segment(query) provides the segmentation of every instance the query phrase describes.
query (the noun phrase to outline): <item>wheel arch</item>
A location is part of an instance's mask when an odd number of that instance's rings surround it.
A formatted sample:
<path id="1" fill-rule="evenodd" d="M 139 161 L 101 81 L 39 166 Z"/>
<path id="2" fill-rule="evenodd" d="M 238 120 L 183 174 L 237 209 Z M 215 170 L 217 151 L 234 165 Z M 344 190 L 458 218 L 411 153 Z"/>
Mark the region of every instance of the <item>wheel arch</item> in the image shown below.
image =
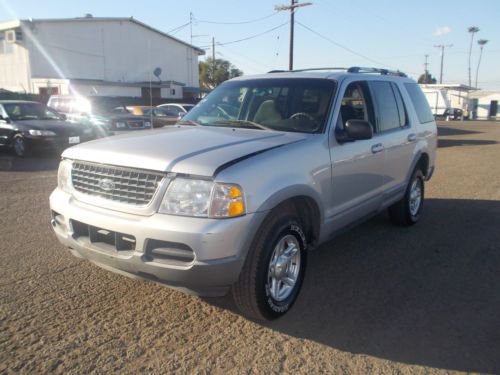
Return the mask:
<path id="1" fill-rule="evenodd" d="M 269 198 L 263 203 L 258 211 L 265 210 L 269 211 L 268 215 L 271 215 L 278 210 L 289 208 L 293 209 L 297 214 L 301 222 L 307 241 L 309 247 L 314 247 L 317 243 L 320 237 L 321 223 L 324 214 L 320 203 L 319 194 L 309 187 L 294 187 L 278 192 Z"/>

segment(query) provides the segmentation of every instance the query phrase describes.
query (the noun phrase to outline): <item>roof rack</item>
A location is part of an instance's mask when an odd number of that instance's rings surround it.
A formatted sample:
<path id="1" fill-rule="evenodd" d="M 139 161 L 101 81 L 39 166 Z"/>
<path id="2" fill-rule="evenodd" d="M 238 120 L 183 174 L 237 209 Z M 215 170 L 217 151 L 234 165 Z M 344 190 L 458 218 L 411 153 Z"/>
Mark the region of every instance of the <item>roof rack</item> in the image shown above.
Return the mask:
<path id="1" fill-rule="evenodd" d="M 324 67 L 322 68 L 311 68 L 292 70 L 274 70 L 267 72 L 269 73 L 300 72 L 328 70 L 340 70 L 345 71 L 349 73 L 361 73 L 378 74 L 392 76 L 407 77 L 407 75 L 400 71 L 396 71 L 382 68 L 362 67 L 351 67 L 347 68 L 343 67 Z"/>
<path id="2" fill-rule="evenodd" d="M 310 68 L 291 70 L 274 70 L 267 72 L 270 73 L 274 73 L 293 72 L 300 72 L 315 71 L 319 71 L 323 70 L 327 71 L 332 70 L 341 70 L 346 71 L 350 68 L 340 67 L 322 67 L 318 68 Z"/>
<path id="3" fill-rule="evenodd" d="M 386 69 L 381 68 L 363 67 L 350 67 L 347 71 L 347 72 L 352 73 L 372 73 L 384 75 L 395 76 L 403 77 L 407 77 L 407 75 L 403 72 Z"/>

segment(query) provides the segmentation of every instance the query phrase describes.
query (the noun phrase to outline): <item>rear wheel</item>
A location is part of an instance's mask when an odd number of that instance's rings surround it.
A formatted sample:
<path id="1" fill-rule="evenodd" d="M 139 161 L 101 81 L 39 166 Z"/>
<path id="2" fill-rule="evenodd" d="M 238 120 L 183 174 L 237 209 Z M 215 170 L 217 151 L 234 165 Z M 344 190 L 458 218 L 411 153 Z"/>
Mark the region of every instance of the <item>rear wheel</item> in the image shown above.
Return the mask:
<path id="1" fill-rule="evenodd" d="M 419 220 L 424 201 L 424 175 L 420 169 L 416 169 L 413 173 L 406 190 L 405 195 L 401 200 L 390 206 L 388 210 L 391 221 L 395 224 L 400 225 L 405 225 L 407 226 L 415 224 Z"/>
<path id="2" fill-rule="evenodd" d="M 13 139 L 12 143 L 12 147 L 15 153 L 18 157 L 26 157 L 31 155 L 31 151 L 28 146 L 24 137 L 20 134 L 16 134 Z"/>
<path id="3" fill-rule="evenodd" d="M 232 292 L 236 305 L 244 315 L 252 319 L 263 320 L 275 319 L 283 315 L 291 308 L 298 296 L 303 280 L 306 263 L 306 239 L 296 212 L 291 208 L 284 208 L 272 213 L 266 220 L 257 234 L 246 260 L 238 281 L 233 285 Z"/>

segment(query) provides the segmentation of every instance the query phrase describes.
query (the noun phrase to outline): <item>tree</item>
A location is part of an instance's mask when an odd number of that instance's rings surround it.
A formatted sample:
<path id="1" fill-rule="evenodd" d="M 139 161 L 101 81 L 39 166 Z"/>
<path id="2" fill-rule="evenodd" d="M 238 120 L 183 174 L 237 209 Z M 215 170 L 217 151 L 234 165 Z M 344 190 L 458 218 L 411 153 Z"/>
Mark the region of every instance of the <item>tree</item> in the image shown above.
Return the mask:
<path id="1" fill-rule="evenodd" d="M 203 61 L 199 62 L 199 69 L 200 87 L 207 89 L 212 89 L 216 87 L 223 82 L 229 79 L 243 75 L 243 72 L 236 67 L 228 61 L 223 59 L 215 59 L 215 61 L 210 57 Z"/>
<path id="2" fill-rule="evenodd" d="M 488 43 L 488 40 L 484 39 L 481 39 L 477 42 L 480 47 L 480 53 L 476 71 L 475 84 L 476 89 L 478 85 L 478 77 L 479 69 L 481 61 L 484 45 Z"/>
<path id="3" fill-rule="evenodd" d="M 468 68 L 468 72 L 469 86 L 473 85 L 472 84 L 471 77 L 471 62 L 472 48 L 473 44 L 474 34 L 480 31 L 481 30 L 477 27 L 475 26 L 471 26 L 467 29 L 470 34 L 471 34 L 471 38 L 469 52 Z"/>
<path id="4" fill-rule="evenodd" d="M 437 81 L 428 71 L 427 73 L 423 73 L 423 74 L 419 76 L 418 81 L 419 84 L 436 84 L 437 82 Z"/>

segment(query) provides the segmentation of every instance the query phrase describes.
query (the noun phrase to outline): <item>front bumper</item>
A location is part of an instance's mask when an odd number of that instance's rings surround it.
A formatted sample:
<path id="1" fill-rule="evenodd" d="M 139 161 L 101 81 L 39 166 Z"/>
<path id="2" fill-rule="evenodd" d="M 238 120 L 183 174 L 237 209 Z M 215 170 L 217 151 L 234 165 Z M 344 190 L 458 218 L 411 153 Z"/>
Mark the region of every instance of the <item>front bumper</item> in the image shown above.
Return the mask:
<path id="1" fill-rule="evenodd" d="M 106 269 L 129 276 L 154 281 L 193 294 L 207 296 L 218 296 L 226 294 L 229 288 L 238 278 L 251 242 L 265 214 L 264 212 L 251 214 L 231 219 L 216 219 L 196 218 L 157 214 L 146 216 L 133 215 L 99 208 L 78 201 L 57 188 L 51 195 L 50 202 L 52 213 L 52 226 L 60 242 L 69 248 L 74 255 L 86 259 Z M 187 258 L 177 258 L 171 254 L 188 254 Z M 89 228 L 89 235 L 82 234 L 82 222 L 84 228 Z M 170 256 L 161 256 L 156 252 L 164 253 Z M 192 257 L 188 258 L 191 250 Z M 121 247 L 117 243 L 126 245 Z M 107 241 L 106 236 L 112 240 Z"/>

